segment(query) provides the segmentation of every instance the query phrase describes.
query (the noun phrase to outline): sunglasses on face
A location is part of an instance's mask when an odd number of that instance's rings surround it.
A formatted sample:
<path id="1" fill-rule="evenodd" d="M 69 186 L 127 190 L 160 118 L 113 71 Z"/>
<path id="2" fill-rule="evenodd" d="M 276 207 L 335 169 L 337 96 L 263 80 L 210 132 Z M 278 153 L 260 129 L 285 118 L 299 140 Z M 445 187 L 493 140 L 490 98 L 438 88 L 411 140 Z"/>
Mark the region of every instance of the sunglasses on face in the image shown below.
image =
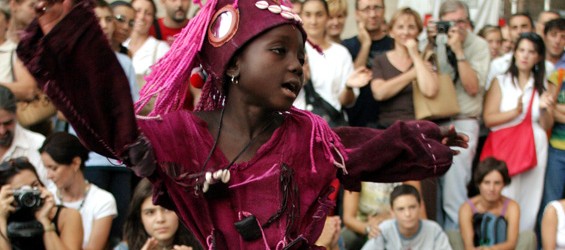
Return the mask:
<path id="1" fill-rule="evenodd" d="M 132 19 L 129 19 L 129 20 L 123 15 L 116 15 L 115 18 L 115 20 L 122 24 L 127 23 L 129 27 L 133 27 L 135 23 L 136 22 Z"/>

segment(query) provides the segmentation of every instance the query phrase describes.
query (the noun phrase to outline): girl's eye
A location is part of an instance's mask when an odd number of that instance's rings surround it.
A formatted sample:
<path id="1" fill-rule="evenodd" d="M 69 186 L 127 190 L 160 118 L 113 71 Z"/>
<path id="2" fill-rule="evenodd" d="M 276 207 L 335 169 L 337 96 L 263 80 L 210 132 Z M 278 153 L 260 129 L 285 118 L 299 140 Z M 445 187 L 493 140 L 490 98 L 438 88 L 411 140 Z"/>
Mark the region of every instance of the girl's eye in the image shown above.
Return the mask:
<path id="1" fill-rule="evenodd" d="M 286 51 L 286 49 L 282 48 L 275 48 L 271 49 L 274 53 L 279 54 L 284 54 Z"/>

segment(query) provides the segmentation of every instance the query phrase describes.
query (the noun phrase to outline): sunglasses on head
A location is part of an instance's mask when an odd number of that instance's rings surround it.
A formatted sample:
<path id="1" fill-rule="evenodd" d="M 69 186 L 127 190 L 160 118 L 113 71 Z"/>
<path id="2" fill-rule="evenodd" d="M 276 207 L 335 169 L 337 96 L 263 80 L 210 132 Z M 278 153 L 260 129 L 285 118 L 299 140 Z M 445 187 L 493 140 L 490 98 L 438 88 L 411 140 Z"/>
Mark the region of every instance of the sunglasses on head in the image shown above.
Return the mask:
<path id="1" fill-rule="evenodd" d="M 29 161 L 27 157 L 19 157 L 15 158 L 9 159 L 1 163 L 0 164 L 0 171 L 5 171 L 10 169 L 19 167 L 20 166 L 25 164 L 29 164 Z"/>
<path id="2" fill-rule="evenodd" d="M 132 19 L 128 20 L 124 15 L 115 15 L 115 20 L 116 20 L 120 23 L 127 23 L 129 27 L 133 27 L 135 23 L 136 22 Z"/>

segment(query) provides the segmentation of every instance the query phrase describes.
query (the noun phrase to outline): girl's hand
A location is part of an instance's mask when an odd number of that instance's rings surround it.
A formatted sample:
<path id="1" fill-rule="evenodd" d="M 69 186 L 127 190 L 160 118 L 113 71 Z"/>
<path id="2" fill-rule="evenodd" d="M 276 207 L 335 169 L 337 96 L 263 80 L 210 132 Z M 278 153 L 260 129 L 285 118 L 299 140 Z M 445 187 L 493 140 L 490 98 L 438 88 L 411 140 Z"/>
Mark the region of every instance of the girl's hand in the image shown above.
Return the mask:
<path id="1" fill-rule="evenodd" d="M 347 87 L 356 88 L 360 88 L 365 86 L 371 81 L 372 77 L 372 72 L 368 69 L 365 67 L 360 67 L 355 70 L 348 78 L 346 84 Z"/>
<path id="2" fill-rule="evenodd" d="M 12 186 L 8 184 L 1 187 L 0 192 L 0 217 L 4 219 L 5 221 L 8 218 L 10 213 L 15 211 L 15 207 L 13 205 L 14 199 Z"/>
<path id="3" fill-rule="evenodd" d="M 467 148 L 468 146 L 469 137 L 466 135 L 462 133 L 457 133 L 453 124 L 448 127 L 444 126 L 440 127 L 440 131 L 442 138 L 441 143 L 447 146 L 454 147 L 456 147 Z M 459 153 L 459 150 L 452 150 L 453 154 L 456 155 Z"/>
<path id="4" fill-rule="evenodd" d="M 142 250 L 157 250 L 158 248 L 158 240 L 153 237 L 149 237 L 146 242 L 141 249 Z"/>
<path id="5" fill-rule="evenodd" d="M 35 6 L 35 10 L 37 14 L 38 18 L 38 22 L 44 34 L 48 34 L 71 10 L 74 4 L 74 0 L 39 0 Z"/>
<path id="6" fill-rule="evenodd" d="M 40 196 L 43 202 L 42 206 L 35 212 L 35 216 L 37 220 L 45 226 L 47 226 L 51 224 L 51 220 L 50 220 L 49 216 L 51 209 L 55 206 L 55 202 L 52 194 L 48 190 L 43 187 L 40 187 L 41 194 Z"/>

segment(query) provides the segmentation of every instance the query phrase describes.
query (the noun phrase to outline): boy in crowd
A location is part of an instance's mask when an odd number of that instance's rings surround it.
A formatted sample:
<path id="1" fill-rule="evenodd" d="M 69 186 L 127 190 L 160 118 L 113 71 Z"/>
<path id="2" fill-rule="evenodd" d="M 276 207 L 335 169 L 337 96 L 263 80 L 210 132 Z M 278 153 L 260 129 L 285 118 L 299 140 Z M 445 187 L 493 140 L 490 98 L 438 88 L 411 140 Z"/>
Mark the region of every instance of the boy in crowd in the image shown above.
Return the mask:
<path id="1" fill-rule="evenodd" d="M 421 204 L 420 195 L 416 188 L 410 185 L 403 184 L 394 188 L 390 196 L 391 207 L 394 218 L 383 222 L 379 226 L 381 233 L 379 236 L 368 241 L 362 249 L 363 250 L 396 249 L 409 249 L 413 250 L 420 249 L 434 249 L 439 250 L 452 249 L 449 243 L 447 236 L 436 222 L 420 218 L 420 206 Z"/>

